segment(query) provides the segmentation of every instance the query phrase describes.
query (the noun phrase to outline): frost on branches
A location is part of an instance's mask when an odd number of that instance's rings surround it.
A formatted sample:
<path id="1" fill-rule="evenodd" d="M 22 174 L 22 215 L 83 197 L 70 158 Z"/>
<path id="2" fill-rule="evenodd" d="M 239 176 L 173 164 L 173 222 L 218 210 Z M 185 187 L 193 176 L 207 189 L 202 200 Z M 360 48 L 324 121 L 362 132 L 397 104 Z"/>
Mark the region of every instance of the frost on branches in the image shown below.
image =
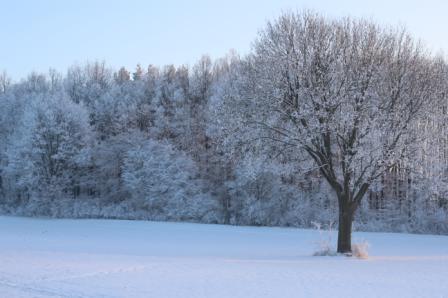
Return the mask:
<path id="1" fill-rule="evenodd" d="M 339 222 L 338 252 L 350 252 L 352 221 L 357 229 L 381 231 L 402 231 L 448 233 L 448 167 L 447 116 L 448 67 L 444 60 L 429 53 L 403 30 L 383 28 L 367 21 L 350 19 L 332 20 L 307 12 L 284 14 L 266 26 L 256 39 L 251 53 L 243 58 L 234 52 L 214 61 L 205 55 L 193 67 L 168 65 L 163 67 L 138 65 L 133 72 L 122 67 L 116 72 L 101 61 L 70 67 L 65 76 L 52 70 L 44 74 L 33 73 L 19 82 L 12 82 L 4 71 L 0 76 L 0 208 L 1 213 L 63 217 L 95 217 L 193 221 L 245 225 L 312 226 L 312 222 Z"/>
<path id="2" fill-rule="evenodd" d="M 251 74 L 255 83 L 252 97 L 262 114 L 248 122 L 266 129 L 265 137 L 306 152 L 319 168 L 321 174 L 333 189 L 338 199 L 339 219 L 338 252 L 351 252 L 351 226 L 355 212 L 372 183 L 402 160 L 417 137 L 414 127 L 430 103 L 439 101 L 444 95 L 445 66 L 442 60 L 430 57 L 406 32 L 380 28 L 373 23 L 348 19 L 331 21 L 310 13 L 300 14 L 287 14 L 268 26 L 259 36 L 251 62 L 253 70 Z"/>

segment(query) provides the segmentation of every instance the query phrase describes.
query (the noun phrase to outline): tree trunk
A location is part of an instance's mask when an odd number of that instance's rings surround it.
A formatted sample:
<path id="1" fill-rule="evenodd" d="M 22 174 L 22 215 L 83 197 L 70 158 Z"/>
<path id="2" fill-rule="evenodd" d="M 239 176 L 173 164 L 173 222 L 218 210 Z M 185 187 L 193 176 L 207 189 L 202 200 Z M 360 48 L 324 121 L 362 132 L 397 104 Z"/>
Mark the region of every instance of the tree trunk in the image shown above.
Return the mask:
<path id="1" fill-rule="evenodd" d="M 339 205 L 339 221 L 338 234 L 338 238 L 337 253 L 351 253 L 351 235 L 352 231 L 353 211 L 347 203 L 344 203 Z"/>
<path id="2" fill-rule="evenodd" d="M 230 196 L 226 194 L 223 198 L 223 204 L 224 220 L 224 224 L 230 224 L 231 213 L 230 208 Z"/>

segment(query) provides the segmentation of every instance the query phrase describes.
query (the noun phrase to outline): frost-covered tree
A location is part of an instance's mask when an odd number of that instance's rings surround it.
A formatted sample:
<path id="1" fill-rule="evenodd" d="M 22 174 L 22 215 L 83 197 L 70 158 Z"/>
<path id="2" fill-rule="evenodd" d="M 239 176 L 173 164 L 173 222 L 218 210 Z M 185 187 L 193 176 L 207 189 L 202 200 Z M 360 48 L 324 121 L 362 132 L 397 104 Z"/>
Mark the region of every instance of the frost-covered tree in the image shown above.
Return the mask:
<path id="1" fill-rule="evenodd" d="M 96 100 L 112 86 L 113 78 L 111 69 L 107 68 L 105 62 L 96 61 L 92 63 L 88 63 L 83 67 L 76 65 L 70 68 L 64 81 L 65 89 L 69 96 L 74 102 L 78 103 L 82 102 L 89 110 L 94 105 Z"/>
<path id="2" fill-rule="evenodd" d="M 345 19 L 334 21 L 308 13 L 298 14 L 288 13 L 266 26 L 254 44 L 253 52 L 243 58 L 234 52 L 213 62 L 206 55 L 191 67 L 168 65 L 161 68 L 151 65 L 145 69 L 140 65 L 131 73 L 122 68 L 115 72 L 102 61 L 72 66 L 64 76 L 51 69 L 47 74 L 33 73 L 17 83 L 12 83 L 6 74 L 0 74 L 0 212 L 47 214 L 78 217 L 148 218 L 262 225 L 283 225 L 309 227 L 312 221 L 329 222 L 340 218 L 340 252 L 349 250 L 351 222 L 355 216 L 355 228 L 368 230 L 448 233 L 448 157 L 447 120 L 448 68 L 446 63 L 429 55 L 403 31 L 381 28 L 368 22 Z"/>
<path id="3" fill-rule="evenodd" d="M 194 162 L 183 153 L 175 150 L 170 144 L 149 140 L 144 143 L 128 151 L 124 162 L 123 171 L 124 182 L 136 205 L 141 212 L 146 212 L 151 219 L 162 220 L 166 219 L 171 220 L 203 220 L 208 217 L 210 221 L 210 215 L 213 210 L 213 200 L 203 193 L 203 187 L 202 182 L 199 178 Z"/>
<path id="4" fill-rule="evenodd" d="M 287 147 L 293 147 L 306 152 L 319 168 L 320 173 L 333 188 L 339 203 L 339 219 L 338 252 L 351 252 L 351 232 L 354 215 L 370 185 L 385 172 L 392 168 L 404 157 L 415 138 L 412 127 L 421 114 L 423 108 L 442 97 L 442 62 L 426 54 L 422 47 L 403 31 L 383 29 L 369 22 L 346 19 L 334 21 L 309 13 L 300 14 L 290 13 L 283 15 L 273 23 L 269 23 L 256 42 L 254 52 L 250 61 L 251 66 L 252 100 L 260 113 L 256 113 L 245 122 L 265 129 L 264 138 L 273 140 Z"/>
<path id="5" fill-rule="evenodd" d="M 127 190 L 123 178 L 123 170 L 126 156 L 128 151 L 141 146 L 146 140 L 145 135 L 138 131 L 134 130 L 130 130 L 116 135 L 109 135 L 108 138 L 101 141 L 96 144 L 91 148 L 90 161 L 92 168 L 89 187 L 94 191 L 94 196 L 98 198 L 103 205 L 120 203 L 129 198 L 130 194 Z"/>
<path id="6" fill-rule="evenodd" d="M 129 81 L 130 79 L 130 72 L 125 69 L 127 68 L 121 67 L 118 72 L 114 73 L 114 79 L 117 84 L 121 84 Z"/>
<path id="7" fill-rule="evenodd" d="M 18 124 L 23 108 L 22 102 L 18 100 L 12 92 L 0 92 L 0 110 L 2 111 L 0 114 L 0 198 L 4 193 L 4 187 L 3 183 L 4 177 L 4 168 L 7 163 L 6 156 L 6 152 L 11 135 L 14 133 L 15 128 Z"/>
<path id="8" fill-rule="evenodd" d="M 52 214 L 49 206 L 57 204 L 57 200 L 74 197 L 79 187 L 79 179 L 82 174 L 78 165 L 78 160 L 81 156 L 83 149 L 88 146 L 90 135 L 87 114 L 83 107 L 70 101 L 64 97 L 52 96 L 48 94 L 42 94 L 31 99 L 24 113 L 19 126 L 12 137 L 7 152 L 7 165 L 5 170 L 9 185 L 10 196 L 15 197 L 18 201 L 26 200 L 29 208 L 40 214 Z"/>
<path id="9" fill-rule="evenodd" d="M 2 71 L 0 74 L 0 93 L 6 93 L 6 92 L 11 84 L 11 80 L 6 71 Z"/>
<path id="10" fill-rule="evenodd" d="M 144 72 L 140 64 L 137 64 L 135 72 L 132 74 L 133 80 L 136 81 L 141 80 L 143 78 Z"/>

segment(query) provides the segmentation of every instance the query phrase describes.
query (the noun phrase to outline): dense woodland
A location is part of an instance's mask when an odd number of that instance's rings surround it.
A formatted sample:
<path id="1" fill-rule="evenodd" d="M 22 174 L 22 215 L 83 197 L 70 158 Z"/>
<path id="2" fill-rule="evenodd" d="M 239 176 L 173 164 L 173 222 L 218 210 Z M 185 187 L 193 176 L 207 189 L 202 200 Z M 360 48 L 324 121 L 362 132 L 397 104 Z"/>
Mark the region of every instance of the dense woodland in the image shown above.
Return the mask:
<path id="1" fill-rule="evenodd" d="M 138 66 L 134 69 L 111 69 L 103 62 L 98 61 L 70 67 L 64 75 L 51 69 L 48 73 L 32 73 L 25 79 L 13 83 L 5 72 L 0 77 L 0 208 L 2 213 L 35 216 L 87 218 L 91 217 L 203 222 L 242 225 L 292 226 L 309 227 L 313 221 L 327 223 L 338 220 L 338 205 L 345 191 L 338 194 L 338 170 L 333 164 L 341 164 L 340 174 L 347 188 L 352 187 L 365 198 L 356 207 L 354 230 L 448 233 L 448 68 L 444 59 L 428 53 L 403 30 L 379 27 L 369 22 L 354 20 L 326 20 L 312 14 L 289 13 L 268 24 L 254 42 L 252 52 L 243 57 L 234 52 L 214 61 L 205 55 L 193 66 Z M 333 138 L 326 132 L 337 131 Z"/>

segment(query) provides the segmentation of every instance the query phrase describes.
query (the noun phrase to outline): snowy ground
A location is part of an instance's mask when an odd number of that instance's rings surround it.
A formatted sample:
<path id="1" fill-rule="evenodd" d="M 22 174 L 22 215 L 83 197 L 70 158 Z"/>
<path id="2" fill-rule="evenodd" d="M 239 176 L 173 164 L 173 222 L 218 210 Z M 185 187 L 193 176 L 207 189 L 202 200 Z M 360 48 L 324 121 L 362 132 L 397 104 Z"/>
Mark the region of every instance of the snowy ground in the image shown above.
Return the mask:
<path id="1" fill-rule="evenodd" d="M 265 228 L 173 223 L 161 223 L 134 221 L 32 219 L 9 217 L 0 217 L 0 297 L 212 297 L 431 297 L 448 297 L 448 237 L 440 236 L 377 233 L 356 233 L 353 238 L 366 240 L 371 244 L 369 260 L 364 260 L 342 257 L 312 257 L 314 242 L 320 238 L 315 231 L 284 228 Z"/>

